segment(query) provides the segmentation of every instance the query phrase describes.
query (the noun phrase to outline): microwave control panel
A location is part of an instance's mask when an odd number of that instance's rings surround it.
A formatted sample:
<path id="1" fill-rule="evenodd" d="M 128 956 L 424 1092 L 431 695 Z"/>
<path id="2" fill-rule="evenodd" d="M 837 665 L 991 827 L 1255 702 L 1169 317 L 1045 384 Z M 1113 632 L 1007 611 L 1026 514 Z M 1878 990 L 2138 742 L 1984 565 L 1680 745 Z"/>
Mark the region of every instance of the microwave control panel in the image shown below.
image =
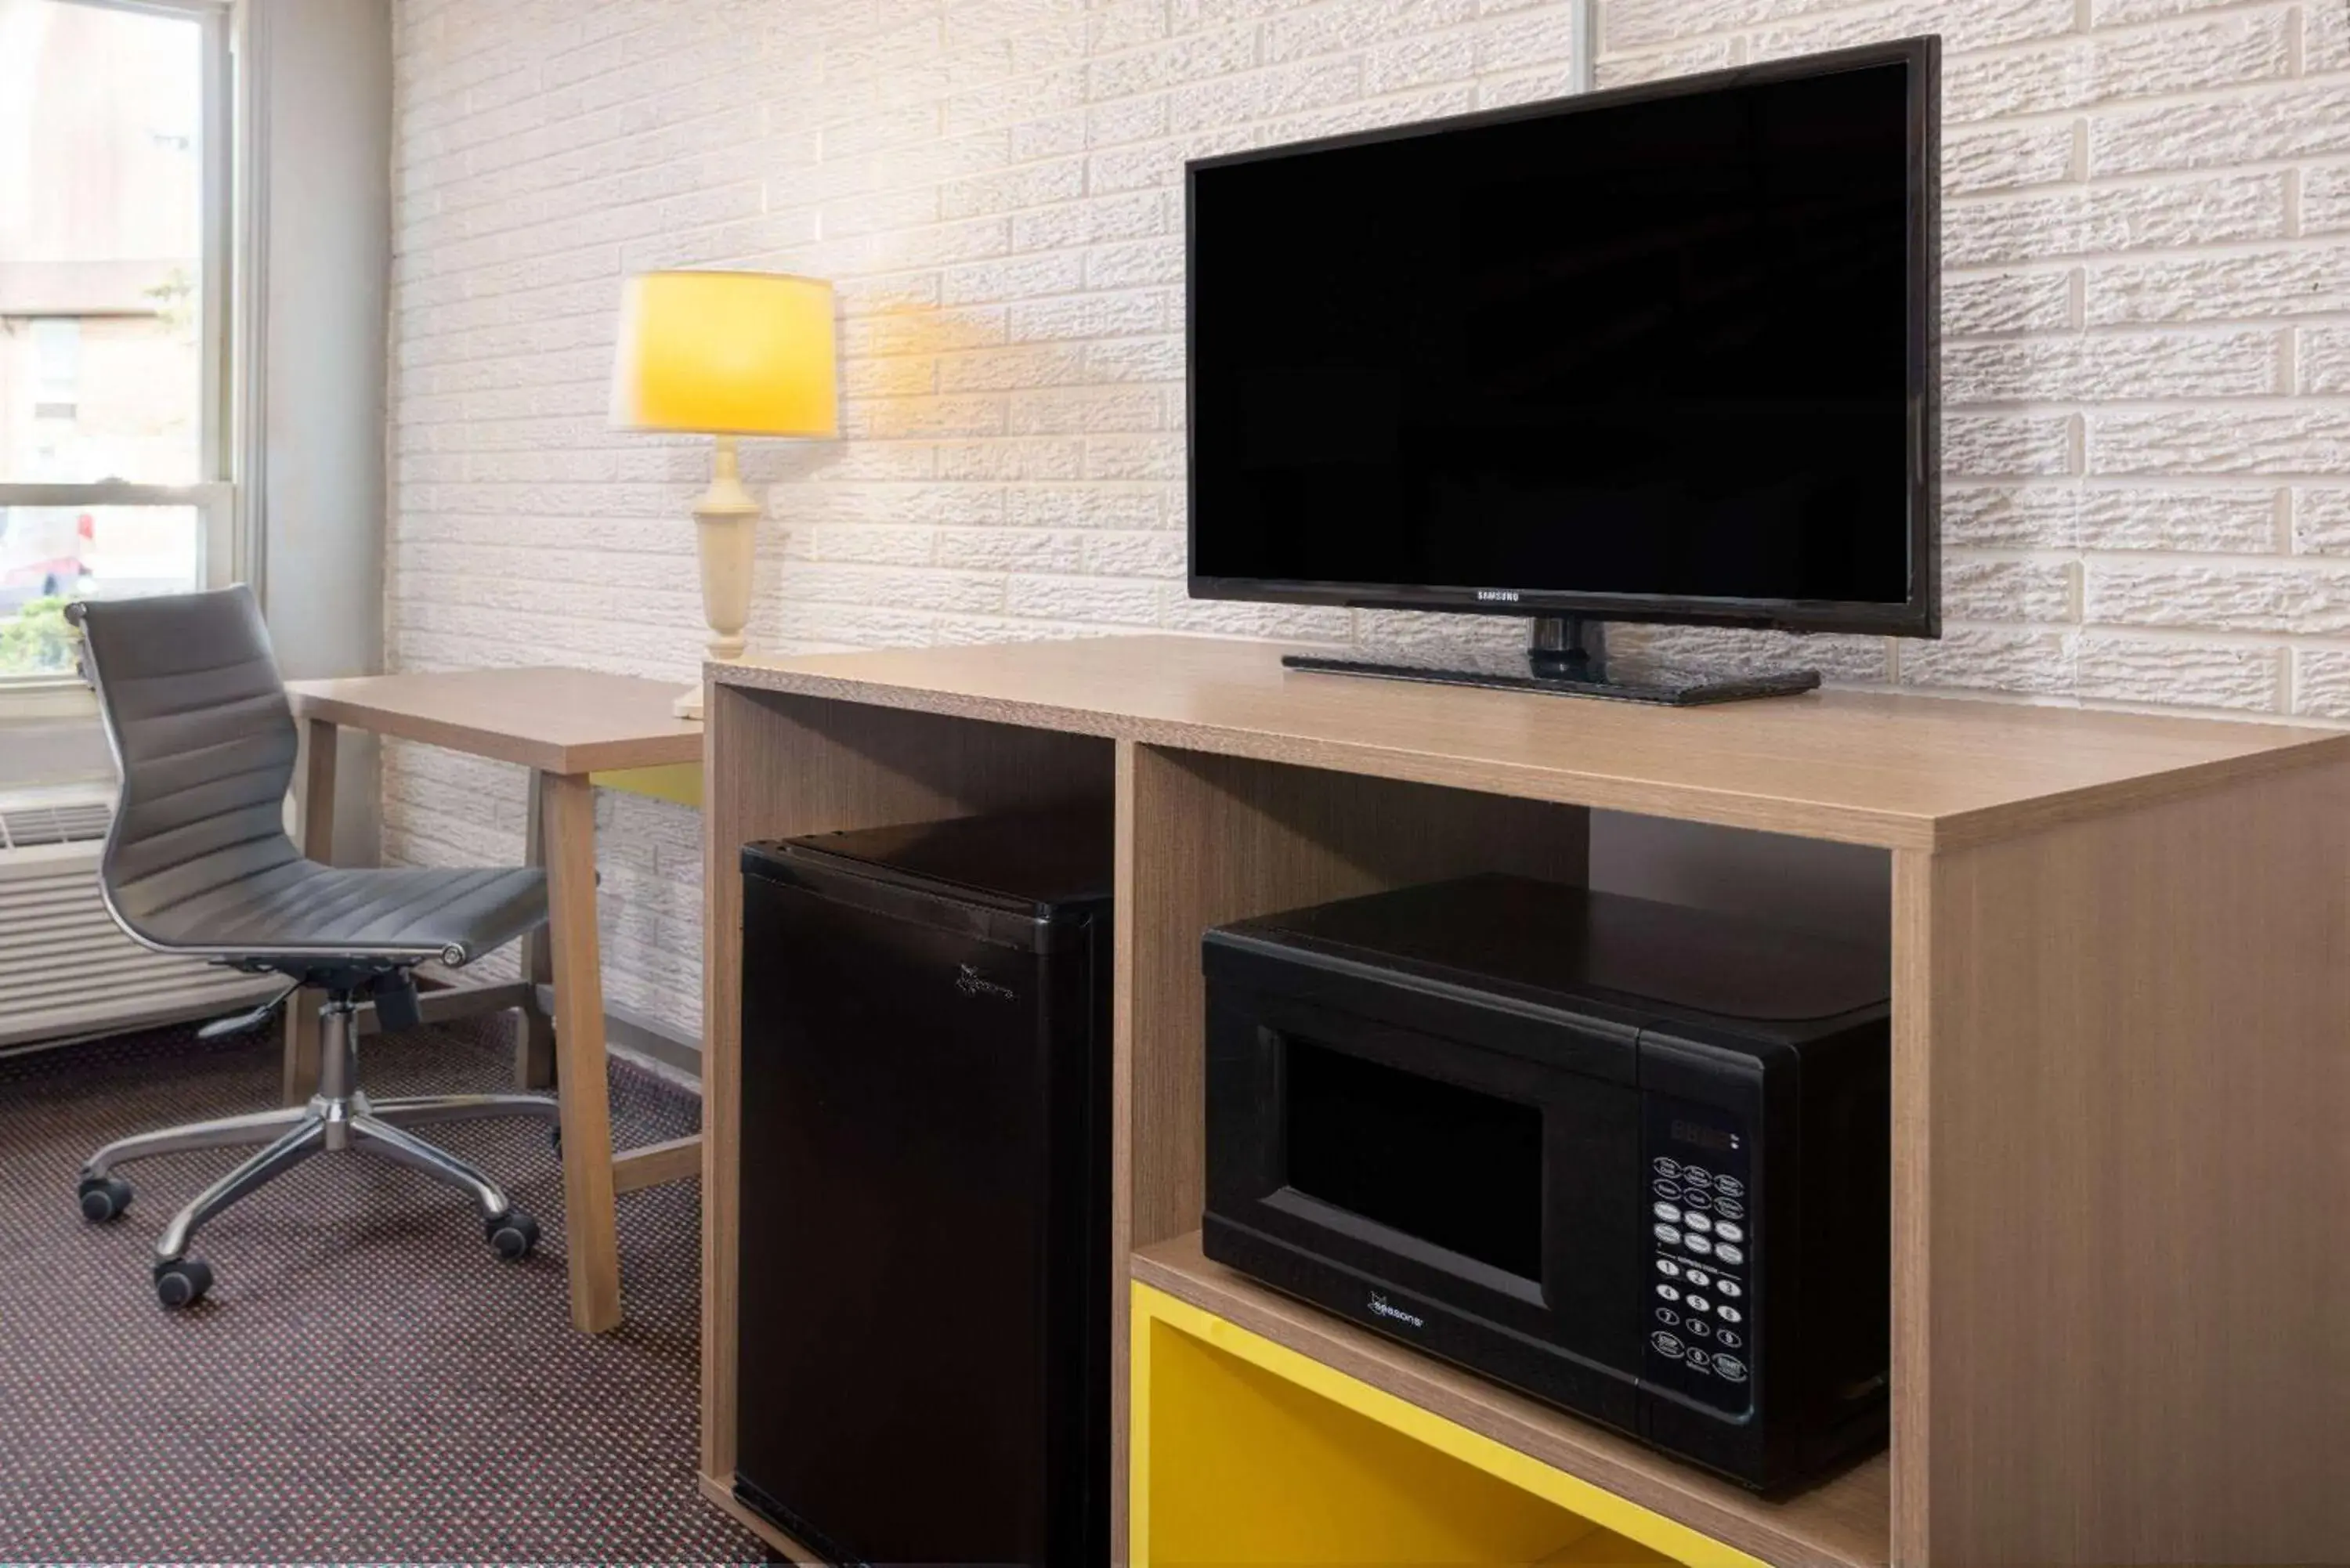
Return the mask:
<path id="1" fill-rule="evenodd" d="M 1749 1129 L 1738 1116 L 1721 1109 L 1652 1095 L 1648 1096 L 1643 1141 L 1647 1236 L 1645 1376 L 1649 1382 L 1726 1412 L 1742 1412 L 1752 1405 L 1759 1314 L 1753 1288 L 1760 1241 Z"/>

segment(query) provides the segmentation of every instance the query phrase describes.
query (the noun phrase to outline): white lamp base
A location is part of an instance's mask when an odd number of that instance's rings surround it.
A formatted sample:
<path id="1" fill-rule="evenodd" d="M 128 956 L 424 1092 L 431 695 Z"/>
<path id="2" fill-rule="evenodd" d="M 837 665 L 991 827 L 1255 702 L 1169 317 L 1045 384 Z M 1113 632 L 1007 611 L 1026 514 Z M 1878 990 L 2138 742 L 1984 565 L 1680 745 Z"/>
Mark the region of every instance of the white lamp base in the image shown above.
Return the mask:
<path id="1" fill-rule="evenodd" d="M 749 616 L 760 505 L 741 483 L 735 437 L 719 436 L 715 444 L 712 485 L 697 503 L 694 511 L 705 618 L 712 634 L 707 649 L 708 658 L 721 661 L 739 660 L 745 649 L 743 628 Z M 699 721 L 703 717 L 703 691 L 699 681 L 678 698 L 672 711 L 681 719 Z"/>

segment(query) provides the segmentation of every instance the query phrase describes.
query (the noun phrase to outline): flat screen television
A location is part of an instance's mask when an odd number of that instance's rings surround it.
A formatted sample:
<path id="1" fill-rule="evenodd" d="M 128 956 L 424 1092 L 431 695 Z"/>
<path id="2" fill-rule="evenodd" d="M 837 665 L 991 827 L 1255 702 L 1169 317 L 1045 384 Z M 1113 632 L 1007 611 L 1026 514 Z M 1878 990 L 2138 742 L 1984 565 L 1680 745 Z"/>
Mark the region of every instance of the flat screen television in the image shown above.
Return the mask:
<path id="1" fill-rule="evenodd" d="M 1919 38 L 1191 162 L 1187 171 L 1190 589 L 1194 597 L 1538 617 L 1529 661 L 1440 669 L 1309 659 L 1307 666 L 1690 701 L 1817 684 L 1809 670 L 1728 680 L 1690 672 L 1611 673 L 1592 627 L 1620 620 L 1938 636 L 1939 40 Z"/>

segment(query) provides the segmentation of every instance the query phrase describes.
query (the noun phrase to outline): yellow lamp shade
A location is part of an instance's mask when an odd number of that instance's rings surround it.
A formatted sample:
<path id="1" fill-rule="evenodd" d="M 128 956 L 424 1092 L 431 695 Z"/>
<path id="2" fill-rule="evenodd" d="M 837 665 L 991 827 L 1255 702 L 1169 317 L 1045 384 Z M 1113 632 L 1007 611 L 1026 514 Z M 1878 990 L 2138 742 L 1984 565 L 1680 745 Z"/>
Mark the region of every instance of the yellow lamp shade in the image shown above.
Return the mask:
<path id="1" fill-rule="evenodd" d="M 629 278 L 621 313 L 612 405 L 612 423 L 623 428 L 725 434 L 829 437 L 837 430 L 833 297 L 829 283 L 786 275 L 714 271 L 664 271 Z"/>

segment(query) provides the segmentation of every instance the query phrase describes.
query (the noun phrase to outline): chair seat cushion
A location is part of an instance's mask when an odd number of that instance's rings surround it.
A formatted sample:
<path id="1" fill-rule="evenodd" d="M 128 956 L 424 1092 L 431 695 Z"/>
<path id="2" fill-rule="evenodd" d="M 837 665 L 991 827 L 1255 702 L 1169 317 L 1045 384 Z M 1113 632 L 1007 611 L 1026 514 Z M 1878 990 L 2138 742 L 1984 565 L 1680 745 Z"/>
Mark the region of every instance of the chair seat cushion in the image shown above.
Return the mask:
<path id="1" fill-rule="evenodd" d="M 279 957 L 315 958 L 337 955 L 436 958 L 453 966 L 466 962 L 541 925 L 547 914 L 545 872 L 536 868 L 343 868 L 298 858 L 223 884 L 134 919 L 139 934 L 165 947 L 233 950 L 259 961 Z"/>

